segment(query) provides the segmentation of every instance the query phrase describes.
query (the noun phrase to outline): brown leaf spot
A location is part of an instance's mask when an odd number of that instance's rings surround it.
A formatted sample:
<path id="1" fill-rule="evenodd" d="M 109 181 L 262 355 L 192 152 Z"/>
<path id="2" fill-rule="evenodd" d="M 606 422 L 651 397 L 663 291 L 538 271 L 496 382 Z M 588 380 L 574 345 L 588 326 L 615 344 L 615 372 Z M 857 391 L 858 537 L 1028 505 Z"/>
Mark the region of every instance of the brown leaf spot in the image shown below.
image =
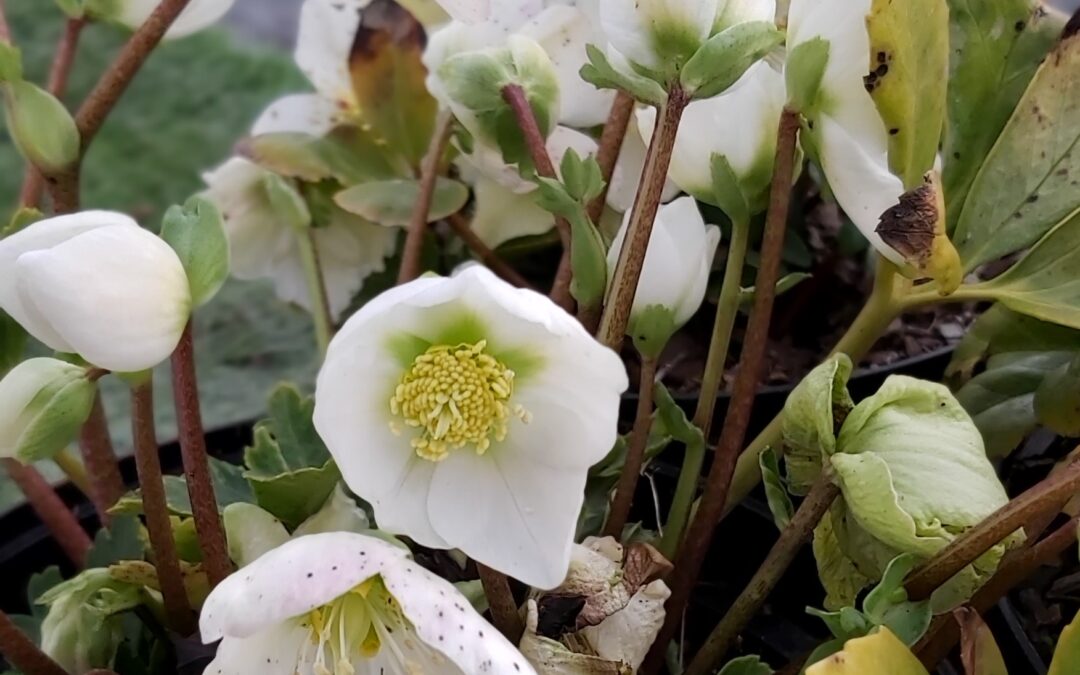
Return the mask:
<path id="1" fill-rule="evenodd" d="M 924 184 L 902 195 L 898 204 L 887 210 L 881 217 L 876 231 L 880 235 L 884 242 L 899 252 L 904 258 L 920 269 L 932 255 L 932 245 L 936 235 L 936 227 L 939 217 L 936 196 L 933 184 L 924 181 Z"/>

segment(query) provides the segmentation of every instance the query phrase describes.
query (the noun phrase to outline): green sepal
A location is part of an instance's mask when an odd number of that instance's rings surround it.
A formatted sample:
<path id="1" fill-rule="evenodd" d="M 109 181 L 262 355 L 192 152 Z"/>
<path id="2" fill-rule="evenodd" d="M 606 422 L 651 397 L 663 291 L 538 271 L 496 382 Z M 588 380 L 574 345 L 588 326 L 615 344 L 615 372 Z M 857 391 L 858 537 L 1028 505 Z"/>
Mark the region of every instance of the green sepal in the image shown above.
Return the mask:
<path id="1" fill-rule="evenodd" d="M 51 458 L 77 438 L 80 429 L 90 414 L 97 391 L 97 385 L 90 380 L 87 369 L 51 358 L 33 358 L 15 367 L 5 378 L 5 386 L 0 386 L 5 391 L 36 391 L 11 423 L 17 428 L 4 430 L 4 435 L 11 440 L 11 447 L 2 448 L 5 454 L 25 463 Z M 5 405 L 17 404 L 10 401 Z"/>
<path id="2" fill-rule="evenodd" d="M 830 43 L 822 37 L 817 37 L 799 44 L 790 51 L 786 62 L 785 75 L 789 106 L 807 117 L 814 117 L 818 107 L 821 86 L 830 53 Z"/>
<path id="3" fill-rule="evenodd" d="M 748 223 L 751 215 L 749 202 L 743 190 L 738 176 L 731 166 L 726 156 L 715 152 L 711 157 L 712 201 L 735 223 Z"/>
<path id="4" fill-rule="evenodd" d="M 214 297 L 229 276 L 229 263 L 230 257 L 229 242 L 224 229 L 224 220 L 221 212 L 213 203 L 201 197 L 196 196 L 187 200 L 183 206 L 175 205 L 169 208 L 164 215 L 160 235 L 176 252 L 187 274 L 192 300 L 195 307 L 201 306 Z"/>
<path id="5" fill-rule="evenodd" d="M 674 312 L 668 307 L 661 305 L 649 305 L 644 308 L 635 312 L 630 321 L 628 331 L 638 352 L 644 357 L 654 359 L 658 358 L 670 339 L 677 329 Z"/>
<path id="6" fill-rule="evenodd" d="M 682 87 L 695 99 L 708 99 L 723 93 L 739 80 L 750 67 L 783 42 L 785 36 L 770 20 L 739 23 L 710 38 L 685 65 L 680 76 Z"/>
<path id="7" fill-rule="evenodd" d="M 43 89 L 29 82 L 19 80 L 8 82 L 2 85 L 7 125 L 11 136 L 23 157 L 46 174 L 58 173 L 75 164 L 79 157 L 81 144 L 79 132 L 70 113 L 56 97 Z"/>
<path id="8" fill-rule="evenodd" d="M 667 99 L 667 94 L 663 86 L 654 80 L 634 73 L 629 74 L 618 71 L 612 66 L 605 53 L 597 47 L 591 44 L 586 47 L 589 62 L 580 71 L 581 78 L 600 89 L 612 89 L 626 91 L 639 102 L 658 107 L 663 106 Z"/>

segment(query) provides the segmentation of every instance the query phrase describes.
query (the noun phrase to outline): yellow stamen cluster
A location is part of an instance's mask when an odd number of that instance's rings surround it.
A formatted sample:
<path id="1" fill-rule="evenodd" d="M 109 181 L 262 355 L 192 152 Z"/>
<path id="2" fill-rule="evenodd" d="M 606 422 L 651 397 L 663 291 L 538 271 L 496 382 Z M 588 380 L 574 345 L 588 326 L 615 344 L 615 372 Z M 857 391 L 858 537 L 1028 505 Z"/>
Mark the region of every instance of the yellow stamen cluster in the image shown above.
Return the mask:
<path id="1" fill-rule="evenodd" d="M 401 417 L 406 425 L 423 430 L 411 443 L 419 457 L 433 461 L 441 461 L 447 457 L 450 450 L 472 445 L 478 454 L 483 454 L 492 442 L 505 439 L 511 413 L 527 421 L 528 414 L 520 407 L 511 407 L 509 400 L 513 392 L 514 372 L 485 352 L 486 340 L 474 344 L 433 346 L 417 357 L 403 377 L 390 401 L 391 413 Z"/>

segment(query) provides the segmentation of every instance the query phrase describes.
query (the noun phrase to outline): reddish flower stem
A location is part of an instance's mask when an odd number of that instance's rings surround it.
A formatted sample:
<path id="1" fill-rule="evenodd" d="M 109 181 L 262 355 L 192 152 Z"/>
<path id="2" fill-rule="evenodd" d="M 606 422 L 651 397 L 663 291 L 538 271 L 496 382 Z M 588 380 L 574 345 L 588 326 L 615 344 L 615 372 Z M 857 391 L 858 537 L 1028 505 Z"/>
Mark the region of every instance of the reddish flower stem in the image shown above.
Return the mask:
<path id="1" fill-rule="evenodd" d="M 96 397 L 89 417 L 82 427 L 79 436 L 79 446 L 91 488 L 90 496 L 103 527 L 108 527 L 111 522 L 111 517 L 108 511 L 120 498 L 124 493 L 125 487 L 111 438 L 100 392 Z"/>
<path id="2" fill-rule="evenodd" d="M 69 76 L 73 64 L 82 30 L 86 24 L 86 19 L 73 19 L 67 21 L 50 69 L 47 90 L 58 98 L 62 98 L 66 90 Z M 34 208 L 39 207 L 44 185 L 44 178 L 34 166 L 28 164 L 20 194 L 20 203 L 23 207 Z"/>
<path id="3" fill-rule="evenodd" d="M 435 130 L 421 168 L 420 193 L 412 214 L 404 247 L 397 283 L 402 285 L 419 277 L 422 271 L 422 257 L 424 237 L 429 220 L 429 216 L 439 176 L 439 168 L 453 129 L 453 116 L 444 110 L 438 117 Z"/>
<path id="4" fill-rule="evenodd" d="M 66 555 L 77 568 L 82 568 L 91 545 L 91 539 L 82 527 L 74 514 L 59 497 L 50 485 L 33 466 L 24 465 L 12 458 L 3 458 L 2 463 L 8 475 L 19 488 L 37 515 L 45 525 Z"/>
<path id="5" fill-rule="evenodd" d="M 459 212 L 448 217 L 447 222 L 453 231 L 480 260 L 496 274 L 504 280 L 520 288 L 532 289 L 532 285 L 511 266 L 489 247 L 484 242 L 472 229 L 469 223 Z"/>
<path id="6" fill-rule="evenodd" d="M 599 222 L 603 212 L 613 173 L 621 152 L 626 132 L 632 118 L 635 104 L 634 98 L 625 92 L 619 91 L 614 101 L 607 121 L 604 126 L 596 156 L 604 182 L 604 189 L 589 206 L 589 218 L 595 223 Z"/>
<path id="7" fill-rule="evenodd" d="M 133 387 L 131 392 L 133 441 L 142 499 L 143 511 L 153 553 L 153 559 L 164 603 L 167 622 L 170 628 L 181 635 L 190 635 L 195 630 L 194 617 L 187 596 L 170 520 L 161 468 L 155 427 L 152 382 L 148 380 Z"/>
<path id="8" fill-rule="evenodd" d="M 524 627 L 506 575 L 477 562 L 477 567 L 488 602 L 494 625 L 509 641 L 516 645 L 524 632 Z"/>
<path id="9" fill-rule="evenodd" d="M 199 542 L 211 587 L 216 586 L 232 572 L 232 566 L 228 556 L 226 539 L 212 482 L 199 402 L 192 329 L 189 321 L 171 360 L 174 398 L 183 464 Z"/>
<path id="10" fill-rule="evenodd" d="M 677 86 L 672 89 L 657 119 L 655 131 L 648 149 L 640 185 L 631 214 L 626 236 L 610 286 L 608 300 L 602 314 L 598 336 L 600 342 L 618 351 L 625 334 L 651 234 L 660 203 L 682 114 L 690 101 L 689 96 Z"/>
<path id="11" fill-rule="evenodd" d="M 674 638 L 681 617 L 698 578 L 716 526 L 721 518 L 737 460 L 742 448 L 762 370 L 788 218 L 800 118 L 797 112 L 786 108 L 779 122 L 777 147 L 768 212 L 756 284 L 755 302 L 749 320 L 731 400 L 702 498 L 675 563 L 677 574 L 672 577 L 672 594 L 667 603 L 665 622 L 640 671 L 644 675 L 654 675 L 663 666 L 668 643 Z"/>
<path id="12" fill-rule="evenodd" d="M 160 42 L 169 28 L 191 0 L 162 0 L 147 19 L 129 38 L 112 64 L 103 74 L 75 115 L 75 122 L 81 136 L 81 156 L 85 156 L 86 151 L 108 116 L 154 49 Z M 70 213 L 79 209 L 80 158 L 76 165 L 65 171 L 45 177 L 56 213 Z"/>
<path id="13" fill-rule="evenodd" d="M 514 113 L 532 159 L 537 175 L 546 178 L 557 179 L 555 167 L 546 147 L 546 139 L 540 128 L 523 89 L 518 85 L 512 84 L 505 87 L 502 92 L 503 98 Z M 555 277 L 550 295 L 555 302 L 568 311 L 573 311 L 574 302 L 569 290 L 572 277 L 572 270 L 570 257 L 571 243 L 571 227 L 564 217 L 556 217 L 555 223 L 564 250 Z"/>
<path id="14" fill-rule="evenodd" d="M 33 641 L 20 630 L 5 612 L 0 611 L 0 652 L 11 665 L 26 675 L 69 675 L 66 671 L 56 662 L 41 650 Z"/>
<path id="15" fill-rule="evenodd" d="M 653 394 L 657 369 L 657 359 L 643 356 L 641 368 L 638 403 L 634 425 L 628 443 L 626 459 L 616 490 L 604 532 L 608 536 L 621 540 L 623 530 L 629 516 L 644 460 L 645 451 L 652 422 L 653 404 Z"/>

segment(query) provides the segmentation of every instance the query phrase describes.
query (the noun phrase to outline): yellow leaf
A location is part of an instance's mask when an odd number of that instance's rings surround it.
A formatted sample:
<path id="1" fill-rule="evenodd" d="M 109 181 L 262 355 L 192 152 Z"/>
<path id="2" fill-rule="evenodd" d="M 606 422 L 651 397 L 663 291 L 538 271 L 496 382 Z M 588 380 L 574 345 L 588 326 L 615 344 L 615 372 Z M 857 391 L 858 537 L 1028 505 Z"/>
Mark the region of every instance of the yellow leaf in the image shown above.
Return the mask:
<path id="1" fill-rule="evenodd" d="M 946 0 L 874 0 L 867 21 L 871 48 L 869 68 L 865 81 L 889 133 L 889 157 L 891 170 L 902 179 L 906 189 L 914 189 L 934 164 L 944 123 L 947 94 L 949 51 L 949 14 Z"/>
<path id="2" fill-rule="evenodd" d="M 926 670 L 903 642 L 886 628 L 882 627 L 878 632 L 868 636 L 851 640 L 846 643 L 843 650 L 807 668 L 806 675 L 928 675 Z"/>
<path id="3" fill-rule="evenodd" d="M 1078 614 L 1074 621 L 1062 631 L 1050 666 L 1047 675 L 1074 675 L 1080 671 L 1080 614 Z"/>

